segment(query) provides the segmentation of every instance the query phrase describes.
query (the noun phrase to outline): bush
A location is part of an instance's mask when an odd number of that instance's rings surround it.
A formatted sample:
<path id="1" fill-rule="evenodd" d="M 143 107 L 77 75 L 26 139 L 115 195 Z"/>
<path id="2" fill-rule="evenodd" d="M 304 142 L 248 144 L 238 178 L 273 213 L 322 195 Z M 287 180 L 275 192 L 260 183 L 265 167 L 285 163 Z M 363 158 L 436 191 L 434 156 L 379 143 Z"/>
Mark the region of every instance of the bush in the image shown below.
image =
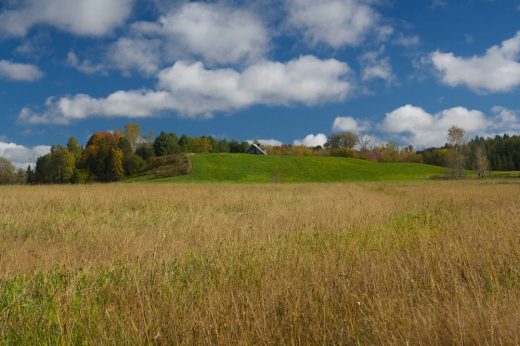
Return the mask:
<path id="1" fill-rule="evenodd" d="M 71 178 L 70 182 L 73 184 L 82 184 L 89 183 L 91 180 L 91 176 L 87 170 L 81 169 L 75 169 Z"/>
<path id="2" fill-rule="evenodd" d="M 124 165 L 125 172 L 127 176 L 131 176 L 139 173 L 143 171 L 147 168 L 146 162 L 139 156 L 135 155 L 129 158 L 130 159 L 125 160 Z"/>
<path id="3" fill-rule="evenodd" d="M 331 149 L 330 151 L 330 155 L 333 156 L 338 157 L 342 157 L 351 158 L 356 157 L 356 154 L 354 150 L 352 149 L 344 148 L 340 148 L 342 149 Z"/>
<path id="4" fill-rule="evenodd" d="M 414 152 L 409 152 L 411 153 L 403 153 L 400 161 L 402 162 L 413 163 L 423 163 L 423 157 L 420 155 Z"/>
<path id="5" fill-rule="evenodd" d="M 186 154 L 177 154 L 173 155 L 165 156 L 153 158 L 148 160 L 149 167 L 152 171 L 150 172 L 157 178 L 170 177 L 184 175 L 188 174 L 191 170 L 191 164 Z"/>
<path id="6" fill-rule="evenodd" d="M 152 144 L 146 143 L 148 144 L 144 144 L 138 147 L 135 153 L 135 154 L 139 156 L 144 160 L 146 161 L 147 160 L 150 158 L 155 157 L 155 152 L 154 148 Z"/>

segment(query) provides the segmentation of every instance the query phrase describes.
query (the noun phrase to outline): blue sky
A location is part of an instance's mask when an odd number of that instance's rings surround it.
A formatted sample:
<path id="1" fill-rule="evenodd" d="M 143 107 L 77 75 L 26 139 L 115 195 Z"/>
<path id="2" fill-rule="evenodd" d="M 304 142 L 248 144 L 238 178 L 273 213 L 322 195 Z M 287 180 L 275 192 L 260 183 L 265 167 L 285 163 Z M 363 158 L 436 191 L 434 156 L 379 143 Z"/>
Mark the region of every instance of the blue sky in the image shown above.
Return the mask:
<path id="1" fill-rule="evenodd" d="M 311 145 L 323 144 L 324 138 L 333 131 L 351 131 L 372 137 L 373 144 L 391 140 L 420 147 L 443 145 L 448 127 L 455 125 L 465 128 L 470 136 L 520 132 L 520 3 L 510 0 L 419 0 L 415 1 L 369 0 L 166 1 L 160 0 L 0 0 L 0 156 L 5 156 L 20 166 L 32 162 L 52 144 L 64 144 L 72 134 L 84 143 L 94 131 L 122 128 L 126 122 L 140 122 L 143 132 L 163 130 L 189 134 Z"/>

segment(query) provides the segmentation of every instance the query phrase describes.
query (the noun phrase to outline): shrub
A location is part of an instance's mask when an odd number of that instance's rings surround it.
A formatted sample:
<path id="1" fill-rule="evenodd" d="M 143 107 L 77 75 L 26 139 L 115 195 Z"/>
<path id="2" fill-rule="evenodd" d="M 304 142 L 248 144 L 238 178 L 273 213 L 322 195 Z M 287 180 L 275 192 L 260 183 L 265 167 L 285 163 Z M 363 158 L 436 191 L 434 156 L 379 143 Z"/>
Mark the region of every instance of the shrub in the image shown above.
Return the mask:
<path id="1" fill-rule="evenodd" d="M 186 154 L 177 154 L 173 155 L 165 156 L 149 159 L 148 163 L 150 168 L 153 175 L 158 178 L 175 176 L 184 175 L 188 174 L 191 170 L 191 164 Z"/>
<path id="2" fill-rule="evenodd" d="M 330 151 L 330 155 L 333 156 L 338 157 L 342 157 L 351 158 L 356 157 L 356 154 L 354 150 L 352 149 L 344 148 L 340 148 L 342 149 L 331 149 Z"/>
<path id="3" fill-rule="evenodd" d="M 145 170 L 147 167 L 146 162 L 139 156 L 135 155 L 124 161 L 124 168 L 127 176 L 131 176 L 139 173 Z"/>

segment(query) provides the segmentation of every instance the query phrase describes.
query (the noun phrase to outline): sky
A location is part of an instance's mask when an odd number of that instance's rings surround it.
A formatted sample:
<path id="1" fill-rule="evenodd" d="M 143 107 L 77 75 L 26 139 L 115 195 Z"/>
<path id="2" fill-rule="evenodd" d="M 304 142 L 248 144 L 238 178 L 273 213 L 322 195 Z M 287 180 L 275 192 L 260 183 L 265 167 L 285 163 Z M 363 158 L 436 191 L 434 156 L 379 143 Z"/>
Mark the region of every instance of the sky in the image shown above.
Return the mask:
<path id="1" fill-rule="evenodd" d="M 349 131 L 372 137 L 372 144 L 391 141 L 420 148 L 444 145 L 448 127 L 457 126 L 465 129 L 470 137 L 520 133 L 520 3 L 516 0 L 235 0 L 210 1 L 136 0 L 0 0 L 0 153 L 21 168 L 33 162 L 54 144 L 65 144 L 71 135 L 84 144 L 93 132 L 120 129 L 128 122 L 139 122 L 144 133 L 165 131 L 191 135 L 210 135 L 220 138 L 254 140 L 273 145 L 282 143 L 312 146 L 323 145 L 330 133 Z"/>

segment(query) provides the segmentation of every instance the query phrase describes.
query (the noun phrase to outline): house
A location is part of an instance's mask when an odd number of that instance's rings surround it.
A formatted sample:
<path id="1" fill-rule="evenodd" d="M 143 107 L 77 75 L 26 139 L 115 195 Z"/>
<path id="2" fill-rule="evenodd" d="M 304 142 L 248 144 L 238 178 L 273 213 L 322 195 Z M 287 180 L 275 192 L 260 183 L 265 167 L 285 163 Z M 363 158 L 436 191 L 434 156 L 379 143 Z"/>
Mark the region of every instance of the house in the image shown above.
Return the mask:
<path id="1" fill-rule="evenodd" d="M 253 143 L 246 152 L 248 154 L 263 155 L 267 155 L 267 152 L 258 146 L 257 144 Z"/>

